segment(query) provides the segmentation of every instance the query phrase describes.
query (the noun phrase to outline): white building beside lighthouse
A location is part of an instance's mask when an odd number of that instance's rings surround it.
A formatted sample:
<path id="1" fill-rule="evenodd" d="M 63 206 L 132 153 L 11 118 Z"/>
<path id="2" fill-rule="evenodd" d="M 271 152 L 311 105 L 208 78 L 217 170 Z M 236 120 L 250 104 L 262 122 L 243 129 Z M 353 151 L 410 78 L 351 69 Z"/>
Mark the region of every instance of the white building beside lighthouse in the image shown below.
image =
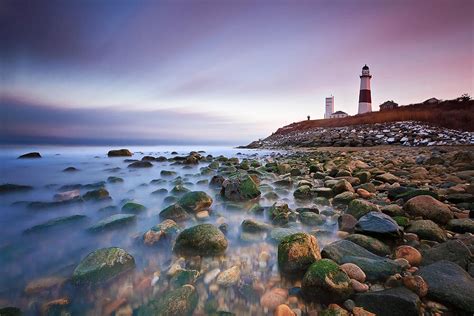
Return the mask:
<path id="1" fill-rule="evenodd" d="M 334 96 L 330 96 L 332 97 L 326 97 L 325 109 L 325 113 L 324 118 L 326 119 L 331 117 L 331 116 L 334 112 Z"/>
<path id="2" fill-rule="evenodd" d="M 371 99 L 370 80 L 372 77 L 370 74 L 369 68 L 366 64 L 362 69 L 362 74 L 360 77 L 361 81 L 360 86 L 359 103 L 358 110 L 358 114 L 369 113 L 367 112 L 372 112 Z"/>

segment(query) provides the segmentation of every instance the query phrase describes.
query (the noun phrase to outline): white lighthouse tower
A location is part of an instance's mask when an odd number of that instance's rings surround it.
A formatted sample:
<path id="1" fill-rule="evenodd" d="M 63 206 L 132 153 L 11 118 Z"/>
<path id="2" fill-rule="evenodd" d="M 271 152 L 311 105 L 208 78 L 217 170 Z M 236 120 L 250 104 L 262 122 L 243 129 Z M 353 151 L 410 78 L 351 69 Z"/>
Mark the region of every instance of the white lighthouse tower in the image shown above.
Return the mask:
<path id="1" fill-rule="evenodd" d="M 366 64 L 362 69 L 362 75 L 359 77 L 361 78 L 360 89 L 359 99 L 358 114 L 369 113 L 367 112 L 372 112 L 371 101 L 370 79 L 373 77 L 370 74 L 369 68 Z"/>
<path id="2" fill-rule="evenodd" d="M 325 109 L 325 113 L 324 118 L 326 119 L 330 118 L 331 114 L 335 113 L 334 112 L 334 96 L 331 95 L 330 97 L 326 97 Z"/>

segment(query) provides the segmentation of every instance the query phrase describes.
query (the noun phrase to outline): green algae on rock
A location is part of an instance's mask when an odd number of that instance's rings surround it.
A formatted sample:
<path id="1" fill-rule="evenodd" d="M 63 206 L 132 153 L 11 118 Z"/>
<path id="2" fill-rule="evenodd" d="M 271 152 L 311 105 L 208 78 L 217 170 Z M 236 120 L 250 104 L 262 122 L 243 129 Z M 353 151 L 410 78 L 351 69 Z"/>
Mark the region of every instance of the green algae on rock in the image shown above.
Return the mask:
<path id="1" fill-rule="evenodd" d="M 169 292 L 157 300 L 152 300 L 138 310 L 137 316 L 157 315 L 164 316 L 191 315 L 196 307 L 198 302 L 198 295 L 196 289 L 191 285 L 187 284 L 177 289 Z"/>
<path id="2" fill-rule="evenodd" d="M 279 244 L 278 249 L 278 264 L 280 271 L 289 274 L 301 274 L 305 272 L 310 265 L 321 258 L 319 247 L 316 237 L 305 233 L 297 233 L 283 238 Z"/>
<path id="3" fill-rule="evenodd" d="M 138 203 L 132 202 L 128 202 L 122 206 L 121 211 L 127 213 L 138 213 L 146 210 L 146 207 Z"/>
<path id="4" fill-rule="evenodd" d="M 208 209 L 211 205 L 213 201 L 211 197 L 206 193 L 202 191 L 193 191 L 185 193 L 178 201 L 178 204 L 183 207 L 187 211 L 192 213 L 196 213 L 200 211 Z"/>
<path id="5" fill-rule="evenodd" d="M 106 248 L 99 249 L 88 254 L 79 264 L 74 271 L 71 279 L 72 283 L 77 285 L 88 284 L 96 284 L 108 281 L 109 280 L 122 273 L 132 269 L 135 267 L 135 261 L 133 257 L 123 249 L 116 247 L 112 247 Z"/>
<path id="6" fill-rule="evenodd" d="M 341 302 L 348 298 L 353 292 L 350 278 L 340 267 L 337 263 L 329 259 L 321 259 L 312 264 L 305 273 L 301 287 L 303 295 L 310 300 L 322 303 L 326 303 Z"/>
<path id="7" fill-rule="evenodd" d="M 184 230 L 178 235 L 173 251 L 178 254 L 188 255 L 213 256 L 223 254 L 227 248 L 228 242 L 223 233 L 218 228 L 211 224 L 200 224 Z"/>
<path id="8" fill-rule="evenodd" d="M 246 175 L 241 177 L 233 177 L 225 180 L 222 184 L 221 194 L 225 199 L 233 201 L 245 201 L 254 199 L 258 198 L 261 194 L 256 183 L 249 175 Z"/>

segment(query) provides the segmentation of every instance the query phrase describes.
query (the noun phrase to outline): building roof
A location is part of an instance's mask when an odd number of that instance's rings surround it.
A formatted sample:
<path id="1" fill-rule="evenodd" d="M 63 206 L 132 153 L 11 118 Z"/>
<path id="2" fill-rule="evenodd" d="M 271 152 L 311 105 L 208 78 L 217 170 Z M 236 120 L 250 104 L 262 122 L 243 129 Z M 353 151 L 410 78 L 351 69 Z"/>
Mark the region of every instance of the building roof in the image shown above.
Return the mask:
<path id="1" fill-rule="evenodd" d="M 398 103 L 397 103 L 392 100 L 388 101 L 387 101 L 381 104 L 380 106 L 388 105 L 395 104 L 393 105 L 398 105 Z"/>
<path id="2" fill-rule="evenodd" d="M 363 68 L 361 69 L 365 70 L 369 70 L 369 67 L 365 64 Z"/>
<path id="3" fill-rule="evenodd" d="M 347 113 L 342 111 L 337 111 L 333 113 L 332 114 L 332 115 L 337 114 L 346 114 L 347 116 Z"/>

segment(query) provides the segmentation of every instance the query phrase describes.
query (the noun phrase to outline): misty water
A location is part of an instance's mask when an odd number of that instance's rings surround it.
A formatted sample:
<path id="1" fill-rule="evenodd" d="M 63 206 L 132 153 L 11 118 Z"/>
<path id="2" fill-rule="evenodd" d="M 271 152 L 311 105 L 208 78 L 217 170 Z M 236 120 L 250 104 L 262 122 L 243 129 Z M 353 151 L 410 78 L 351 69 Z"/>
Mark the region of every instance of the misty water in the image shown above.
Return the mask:
<path id="1" fill-rule="evenodd" d="M 143 233 L 160 222 L 158 213 L 173 202 L 164 199 L 172 194 L 151 194 L 156 190 L 165 188 L 169 193 L 178 182 L 193 191 L 206 191 L 213 199 L 210 216 L 204 221 L 218 225 L 224 218 L 229 227 L 227 235 L 229 246 L 223 260 L 219 258 L 222 269 L 237 260 L 248 268 L 265 285 L 273 279 L 283 287 L 289 288 L 293 286 L 280 279 L 277 264 L 277 244 L 266 238 L 253 241 L 242 241 L 239 237 L 241 224 L 244 219 L 253 218 L 264 221 L 261 217 L 247 213 L 248 203 L 227 205 L 219 195 L 219 190 L 211 188 L 207 182 L 216 172 L 203 175 L 200 170 L 210 162 L 201 162 L 195 165 L 176 164 L 172 161 L 152 162 L 153 167 L 132 169 L 124 157 L 108 158 L 109 147 L 9 147 L 2 149 L 0 160 L 0 184 L 10 183 L 33 186 L 32 190 L 0 195 L 0 301 L 20 307 L 26 312 L 34 314 L 45 302 L 65 296 L 77 296 L 72 301 L 75 310 L 100 314 L 105 301 L 117 299 L 124 287 L 146 281 L 146 277 L 161 275 L 160 279 L 165 279 L 166 272 L 177 259 L 169 245 L 158 247 L 144 247 L 143 242 Z M 25 286 L 33 280 L 50 276 L 69 278 L 77 264 L 89 253 L 97 249 L 112 246 L 121 247 L 134 256 L 137 265 L 131 276 L 116 278 L 103 289 L 88 289 L 89 293 L 74 294 L 75 288 L 66 288 L 43 295 L 30 295 L 25 292 Z M 286 153 L 271 151 L 260 151 L 202 146 L 184 147 L 128 147 L 135 154 L 130 158 L 139 160 L 145 155 L 170 157 L 187 155 L 191 150 L 202 151 L 201 155 L 233 157 L 256 160 L 264 164 Z M 98 202 L 88 201 L 51 207 L 32 208 L 29 202 L 37 201 L 48 202 L 54 201 L 56 193 L 69 190 L 80 184 L 80 195 L 102 185 L 108 190 L 112 199 Z M 143 204 L 147 210 L 138 214 L 135 222 L 92 235 L 86 228 L 111 215 L 121 213 L 121 208 L 128 200 Z M 239 314 L 261 314 L 265 312 L 256 301 L 247 298 L 234 289 L 222 289 L 215 295 L 220 307 Z M 262 206 L 270 206 L 275 202 L 286 202 L 292 208 L 316 205 L 309 203 L 297 203 L 293 197 L 293 190 L 277 190 L 270 178 L 261 180 L 262 196 L 257 202 Z M 76 214 L 87 216 L 81 220 L 31 233 L 25 233 L 29 228 L 55 218 Z M 332 232 L 338 230 L 335 217 L 327 216 L 324 228 L 325 233 L 317 237 L 321 247 L 336 238 Z M 136 308 L 148 300 L 134 286 L 132 290 L 132 307 Z M 211 296 L 201 277 L 196 283 L 200 298 L 200 304 Z M 37 150 L 42 155 L 42 159 L 17 159 L 18 155 Z M 278 200 L 263 197 L 271 189 L 278 191 Z M 262 251 L 269 253 L 270 258 L 264 265 L 258 261 Z M 300 231 L 314 231 L 314 227 L 309 227 L 296 223 L 296 229 Z M 159 174 L 163 170 L 175 171 L 177 175 L 164 177 Z M 124 179 L 122 183 L 111 183 L 106 180 L 111 176 Z M 199 223 L 195 220 L 181 225 L 183 229 Z M 77 172 L 63 172 L 68 167 L 78 168 Z M 320 211 L 331 207 L 318 205 Z"/>

